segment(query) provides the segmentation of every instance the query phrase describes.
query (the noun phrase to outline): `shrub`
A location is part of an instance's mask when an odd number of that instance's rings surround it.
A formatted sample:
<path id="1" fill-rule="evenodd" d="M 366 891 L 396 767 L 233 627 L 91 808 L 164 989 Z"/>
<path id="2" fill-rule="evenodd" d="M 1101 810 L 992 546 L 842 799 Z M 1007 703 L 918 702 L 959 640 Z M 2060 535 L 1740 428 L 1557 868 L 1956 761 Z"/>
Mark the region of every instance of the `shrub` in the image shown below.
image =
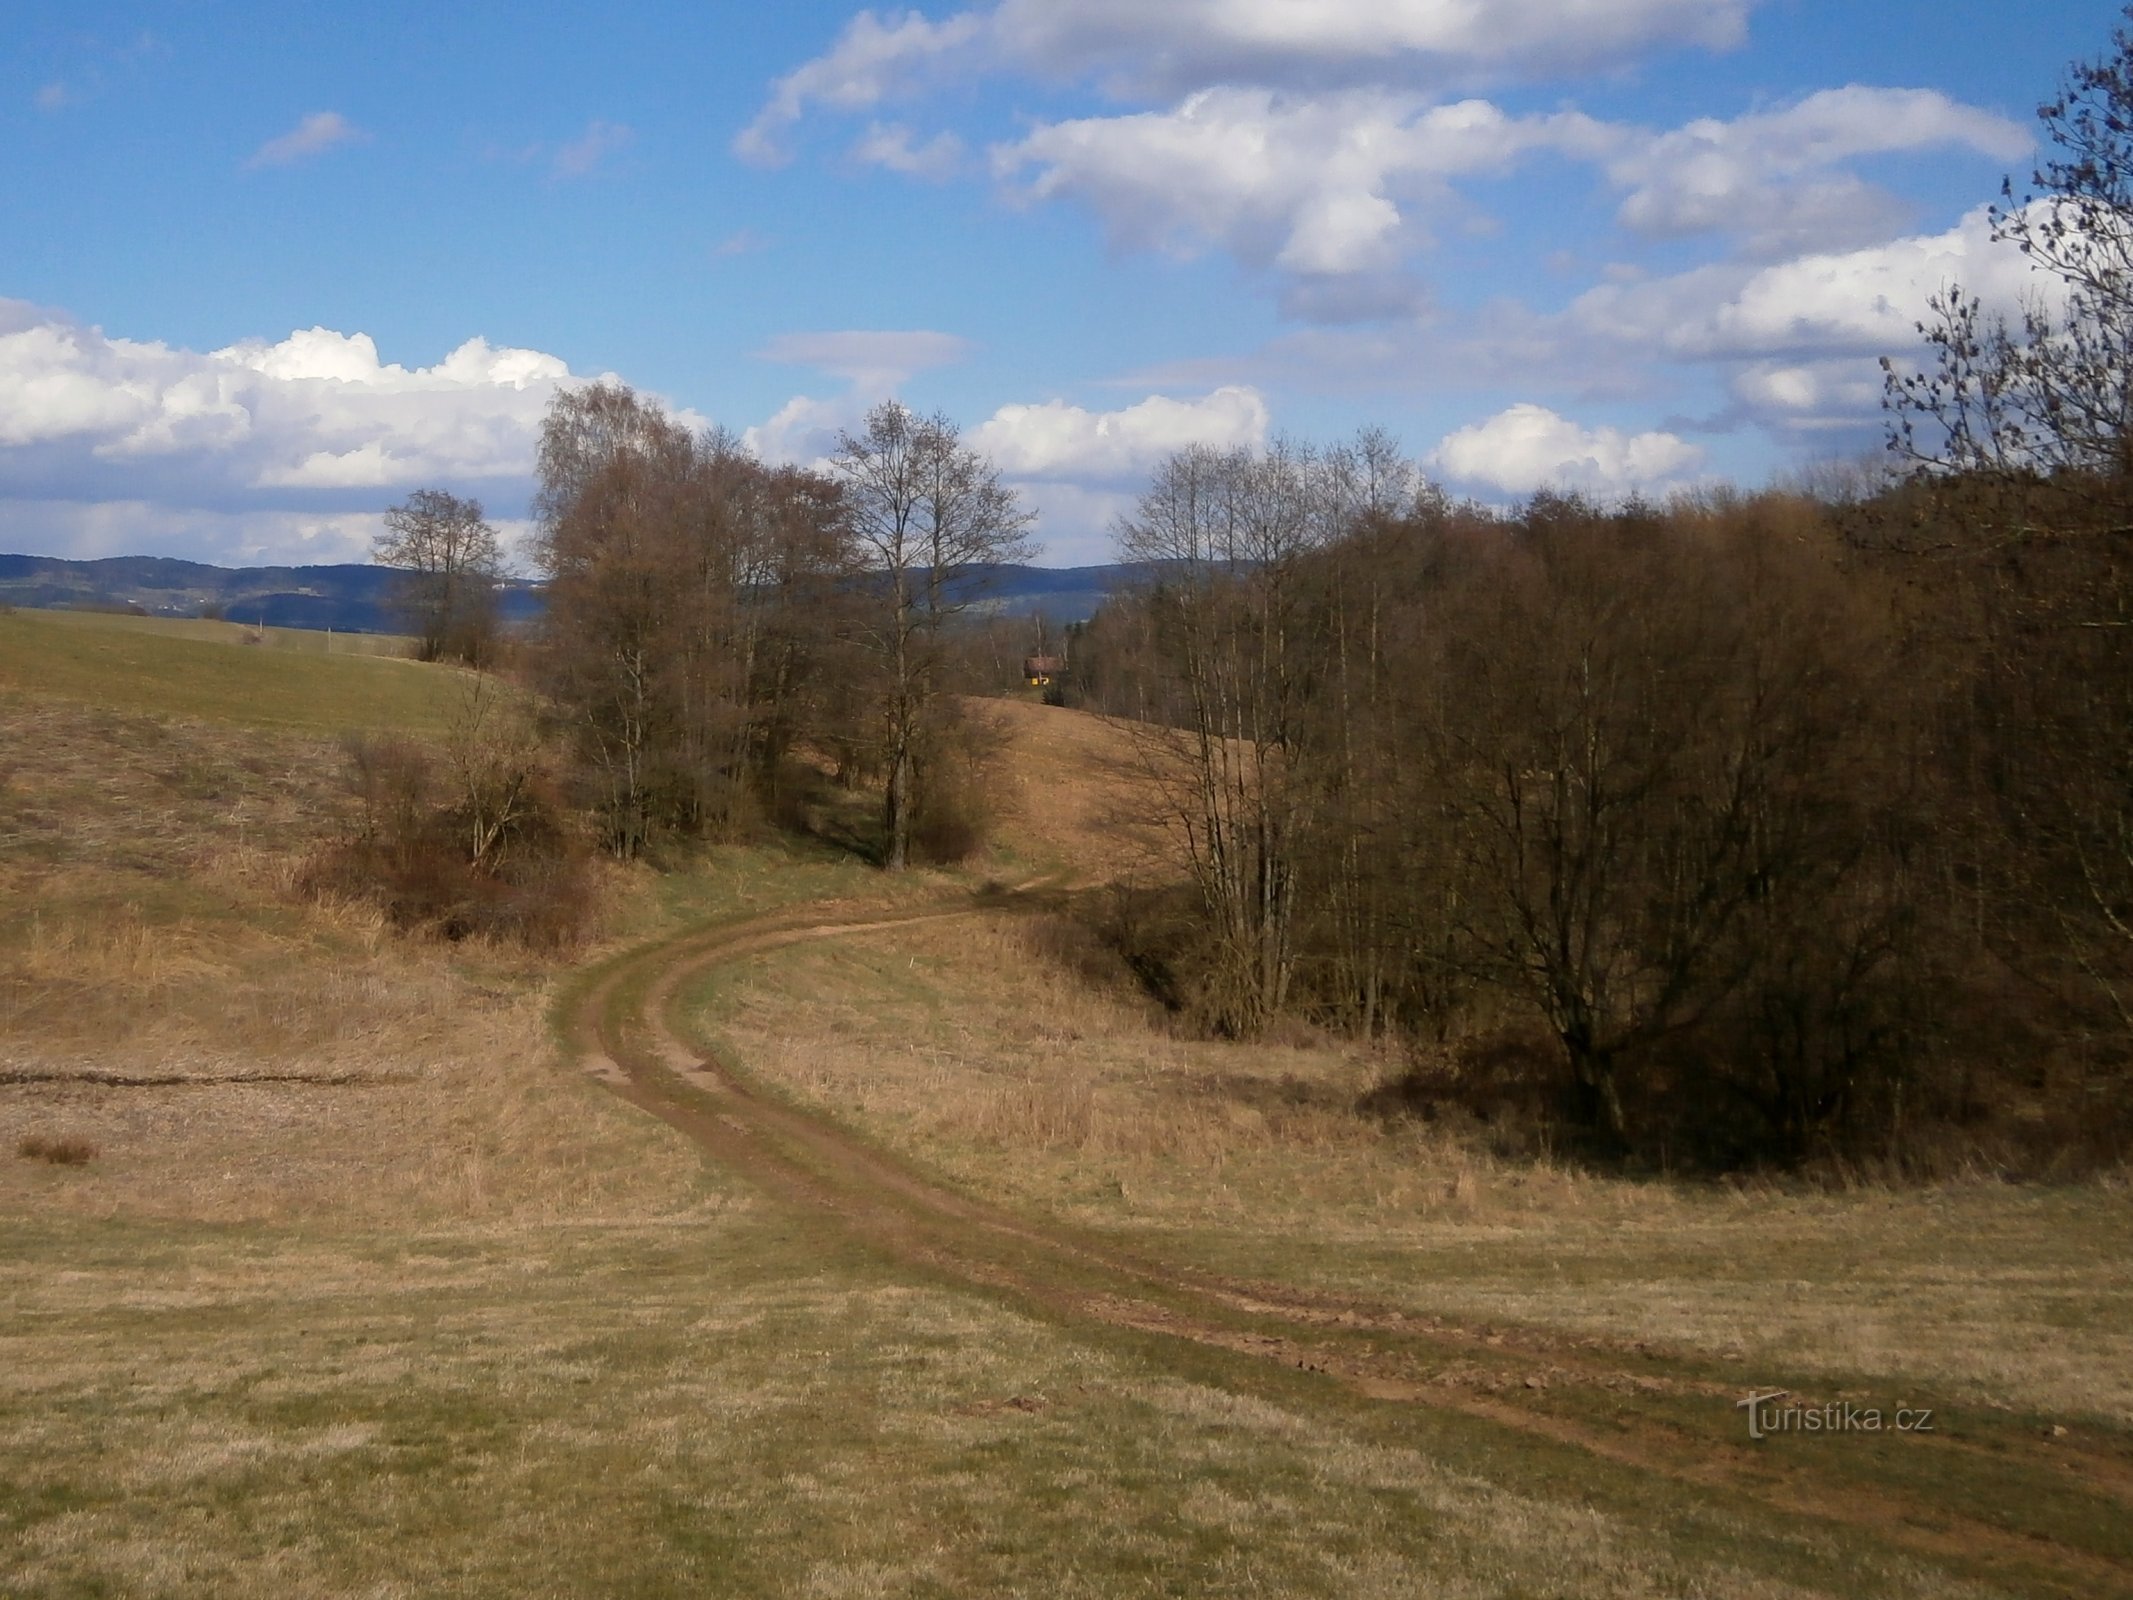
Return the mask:
<path id="1" fill-rule="evenodd" d="M 985 726 L 962 716 L 945 709 L 923 733 L 919 749 L 917 796 L 912 819 L 911 845 L 915 856 L 923 861 L 942 866 L 959 864 L 978 853 L 989 838 L 995 817 Z"/>
<path id="2" fill-rule="evenodd" d="M 582 937 L 595 901 L 589 851 L 574 829 L 545 767 L 531 754 L 516 762 L 468 761 L 463 751 L 440 757 L 403 739 L 355 738 L 347 746 L 347 783 L 358 804 L 352 829 L 314 860 L 302 879 L 307 890 L 375 902 L 397 928 L 455 940 L 488 936 L 543 950 L 564 947 Z"/>
<path id="3" fill-rule="evenodd" d="M 17 1145 L 17 1153 L 24 1159 L 45 1161 L 50 1164 L 72 1166 L 86 1164 L 98 1155 L 98 1148 L 87 1140 L 74 1137 L 49 1138 L 33 1135 L 22 1138 Z"/>
<path id="4" fill-rule="evenodd" d="M 1385 1120 L 1412 1118 L 1433 1123 L 1468 1124 L 1489 1130 L 1491 1146 L 1502 1156 L 1524 1157 L 1562 1138 L 1564 1102 L 1569 1092 L 1568 1073 L 1559 1045 L 1543 1029 L 1522 1025 L 1502 1027 L 1441 1045 L 1411 1043 L 1407 1062 L 1393 1077 L 1360 1097 L 1358 1111 Z"/>

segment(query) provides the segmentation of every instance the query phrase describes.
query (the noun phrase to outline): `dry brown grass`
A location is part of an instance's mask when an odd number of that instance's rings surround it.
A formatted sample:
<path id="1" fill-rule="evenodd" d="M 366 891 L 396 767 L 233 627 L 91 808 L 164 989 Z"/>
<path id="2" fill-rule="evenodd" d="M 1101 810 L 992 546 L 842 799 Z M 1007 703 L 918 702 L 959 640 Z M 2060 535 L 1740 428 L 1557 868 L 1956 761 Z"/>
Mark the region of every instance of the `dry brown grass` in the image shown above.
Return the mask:
<path id="1" fill-rule="evenodd" d="M 0 1168 L 0 1213 L 18 1209 L 226 1220 L 334 1216 L 485 1216 L 657 1213 L 694 1203 L 697 1164 L 568 1071 L 555 1057 L 544 1018 L 553 968 L 501 948 L 442 950 L 393 936 L 374 908 L 305 899 L 296 890 L 303 859 L 342 823 L 338 747 L 319 737 L 253 733 L 20 699 L 0 702 L 0 748 L 11 753 L 0 805 L 0 900 L 20 910 L 0 931 L 0 1139 L 86 1138 L 102 1152 L 94 1165 L 63 1171 L 16 1162 Z"/>
<path id="2" fill-rule="evenodd" d="M 1088 883 L 1163 880 L 1172 875 L 1155 795 L 1140 755 L 1123 726 L 1086 713 L 1022 701 L 976 700 L 966 703 L 966 712 L 1002 742 L 990 770 L 998 786 L 1000 814 L 993 831 L 995 840 L 1030 865 Z"/>
<path id="3" fill-rule="evenodd" d="M 0 1590 L 12 1595 L 150 1594 L 193 1597 L 664 1594 L 837 1596 L 968 1595 L 1443 1596 L 1944 1596 L 1988 1593 L 1898 1560 L 1831 1552 L 1825 1536 L 1686 1507 L 1660 1518 L 1640 1509 L 1500 1485 L 1448 1461 L 1445 1442 L 1394 1429 L 1376 1437 L 1303 1398 L 1234 1393 L 981 1299 L 884 1280 L 870 1268 L 796 1250 L 790 1227 L 744 1210 L 675 1224 L 363 1234 L 292 1231 L 160 1238 L 136 1229 L 77 1229 L 43 1259 L 0 1261 L 0 1292 L 15 1313 L 0 1330 L 0 1531 L 23 1515 L 14 1539 L 0 1537 Z"/>
<path id="4" fill-rule="evenodd" d="M 1929 1384 L 1978 1404 L 2133 1421 L 2133 1192 L 2122 1182 L 2049 1191 L 1979 1181 L 1928 1190 L 1700 1185 L 1599 1176 L 1560 1161 L 1499 1159 L 1474 1138 L 1358 1113 L 1355 1102 L 1391 1069 L 1366 1052 L 1328 1040 L 1242 1045 L 1181 1038 L 1122 982 L 1100 988 L 1056 962 L 1057 936 L 1005 915 L 985 927 L 945 924 L 762 955 L 712 991 L 715 1033 L 747 1069 L 903 1148 L 974 1192 L 1136 1237 L 1142 1246 L 1250 1277 L 1283 1279 L 1464 1319 L 1532 1324 L 1782 1370 Z"/>
<path id="5" fill-rule="evenodd" d="M 1008 914 L 982 925 L 934 924 L 838 946 L 807 947 L 758 958 L 721 1014 L 720 1029 L 742 1060 L 774 1079 L 925 1141 L 961 1180 L 982 1191 L 1000 1185 L 1086 1220 L 1109 1219 L 1123 1190 L 1140 1220 L 1174 1226 L 1237 1219 L 1371 1229 L 1386 1215 L 1509 1215 L 1553 1207 L 1587 1182 L 1573 1169 L 1541 1163 L 1509 1169 L 1416 1124 L 1389 1124 L 1356 1113 L 1355 1102 L 1386 1070 L 1374 1053 L 1300 1032 L 1289 1041 L 1242 1046 L 1183 1035 L 1117 971 L 1101 987 L 1056 963 L 1062 934 L 1044 921 Z"/>
<path id="6" fill-rule="evenodd" d="M 1001 919 L 985 938 L 939 928 L 897 935 L 893 951 L 795 951 L 763 961 L 752 984 L 727 997 L 724 1025 L 742 1061 L 916 1152 L 972 1190 L 1136 1235 L 1232 1272 L 1280 1277 L 1471 1319 L 1520 1321 L 1814 1373 L 1887 1375 L 1946 1384 L 1979 1402 L 2133 1421 L 2133 1184 L 2123 1177 L 2062 1189 L 2014 1187 L 1985 1177 L 1924 1189 L 1861 1183 L 1847 1191 L 1772 1183 L 1713 1186 L 1602 1177 L 1547 1155 L 1497 1158 L 1486 1130 L 1387 1122 L 1352 1109 L 1396 1065 L 1331 1039 L 1239 1046 L 1176 1037 L 1075 929 Z M 1178 870 L 1146 816 L 1152 791 L 1125 729 L 1076 713 L 1016 704 L 996 711 L 1026 781 L 1020 846 L 1034 858 L 1091 862 L 1156 883 Z"/>
<path id="7" fill-rule="evenodd" d="M 756 1203 L 558 1059 L 543 1019 L 554 968 L 499 948 L 405 941 L 374 911 L 294 896 L 295 862 L 335 821 L 332 746 L 0 699 L 0 897 L 27 912 L 0 923 L 0 1141 L 93 1142 L 93 1163 L 0 1162 L 0 1592 L 28 1597 L 662 1593 L 1387 1595 L 1944 1595 L 1982 1593 L 1846 1535 L 1735 1506 L 1652 1497 L 1602 1462 L 1532 1461 L 1426 1414 L 1371 1413 L 1283 1371 L 1240 1384 L 1132 1340 L 1082 1335 L 990 1299 L 902 1281 L 827 1225 Z M 737 994 L 739 1029 L 780 1041 L 790 1078 L 999 1191 L 1214 1253 L 1241 1240 L 1283 1251 L 1347 1240 L 1311 1269 L 1363 1272 L 1410 1205 L 1433 1240 L 1616 1203 L 1582 1179 L 1430 1165 L 1431 1146 L 1342 1109 L 1375 1065 L 1308 1040 L 1246 1051 L 1167 1038 L 1127 988 L 1095 993 L 1033 953 L 1029 925 L 1000 919 L 767 957 Z M 615 924 L 642 936 L 698 917 L 853 892 L 852 868 L 732 856 L 689 878 L 631 881 Z"/>

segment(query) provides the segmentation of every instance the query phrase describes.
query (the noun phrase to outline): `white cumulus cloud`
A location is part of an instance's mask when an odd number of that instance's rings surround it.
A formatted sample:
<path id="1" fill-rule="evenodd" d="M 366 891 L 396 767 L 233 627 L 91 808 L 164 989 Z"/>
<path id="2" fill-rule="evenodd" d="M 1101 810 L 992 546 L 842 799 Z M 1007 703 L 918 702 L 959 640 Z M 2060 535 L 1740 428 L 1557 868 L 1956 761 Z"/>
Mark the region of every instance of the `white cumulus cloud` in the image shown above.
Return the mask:
<path id="1" fill-rule="evenodd" d="M 1058 479 L 1028 479 L 1014 485 L 1037 519 L 1036 529 L 1042 548 L 1042 562 L 1052 566 L 1081 566 L 1107 564 L 1117 559 L 1114 530 L 1119 522 L 1134 510 L 1140 487 L 1094 487 Z"/>
<path id="2" fill-rule="evenodd" d="M 1111 484 L 1143 480 L 1165 457 L 1195 444 L 1224 449 L 1264 445 L 1271 424 L 1267 405 L 1256 389 L 1227 385 L 1193 401 L 1157 395 L 1115 411 L 1095 412 L 1061 401 L 1003 406 L 970 434 L 970 443 L 989 457 L 1008 478 L 1040 478 Z"/>
<path id="3" fill-rule="evenodd" d="M 1755 362 L 1735 372 L 1730 390 L 1747 413 L 1771 429 L 1800 436 L 1837 433 L 1870 434 L 1879 428 L 1885 386 L 1877 362 L 1853 358 L 1836 358 L 1823 360 Z"/>
<path id="4" fill-rule="evenodd" d="M 1505 179 L 1533 156 L 1551 155 L 1593 167 L 1622 195 L 1618 215 L 1627 230 L 1648 236 L 1727 235 L 1753 260 L 1873 244 L 1901 231 L 1903 204 L 1843 164 L 1890 152 L 1958 148 L 2004 159 L 2027 149 L 2028 135 L 2009 121 L 1932 91 L 1852 87 L 1815 94 L 1789 108 L 1656 132 L 1571 111 L 1516 116 L 1483 99 L 1434 103 L 1412 92 L 1369 89 L 1300 94 L 1268 88 L 1223 87 L 1195 93 L 1173 108 L 1041 123 L 991 151 L 994 173 L 1019 202 L 1075 201 L 1095 213 L 1116 246 L 1190 257 L 1215 249 L 1279 275 L 1285 311 L 1310 321 L 1358 320 L 1405 313 L 1424 301 L 1416 269 L 1421 252 L 1457 227 L 1487 224 L 1466 196 L 1476 181 Z"/>
<path id="5" fill-rule="evenodd" d="M 1221 448 L 1262 446 L 1270 429 L 1269 408 L 1255 389 L 1228 385 L 1193 399 L 1155 395 L 1113 411 L 1095 411 L 1060 400 L 1004 405 L 964 435 L 965 443 L 985 456 L 1039 514 L 1038 537 L 1054 563 L 1106 560 L 1110 525 L 1131 503 L 1154 467 L 1169 454 L 1197 443 Z M 831 397 L 797 396 L 743 434 L 743 444 L 768 462 L 826 466 L 842 433 L 859 431 L 868 408 L 891 391 L 871 387 L 883 374 L 860 367 L 850 388 Z M 878 359 L 863 348 L 849 352 L 842 345 L 869 335 L 792 335 L 786 339 L 794 358 L 823 366 L 819 357 Z M 828 350 L 814 348 L 817 341 L 834 341 Z"/>
<path id="6" fill-rule="evenodd" d="M 907 94 L 931 80 L 932 71 L 965 55 L 981 42 L 986 23 L 974 13 L 963 13 L 937 25 L 915 12 L 885 20 L 864 9 L 848 24 L 830 51 L 780 78 L 756 118 L 733 140 L 733 152 L 751 163 L 773 167 L 790 159 L 786 135 L 813 105 L 848 111 L 867 110 L 900 93 Z"/>
<path id="7" fill-rule="evenodd" d="M 994 169 L 1025 200 L 1074 198 L 1100 215 L 1117 244 L 1189 255 L 1218 246 L 1255 265 L 1276 265 L 1299 276 L 1346 274 L 1390 267 L 1428 237 L 1429 210 L 1446 202 L 1454 178 L 1507 171 L 1529 152 L 1545 149 L 1599 152 L 1609 138 L 1603 125 L 1574 112 L 1514 118 L 1484 100 L 1431 106 L 1414 95 L 1365 90 L 1296 98 L 1267 89 L 1216 89 L 1193 95 L 1175 110 L 1083 119 L 1038 126 L 1022 139 L 994 150 Z"/>
<path id="8" fill-rule="evenodd" d="M 2052 280 L 2035 272 L 2015 247 L 1993 241 L 1989 212 L 1980 206 L 1942 234 L 1910 236 L 1859 250 L 1810 253 L 1756 270 L 1722 265 L 1635 283 L 1601 285 L 1578 298 L 1570 316 L 1582 328 L 1626 344 L 1651 346 L 1681 358 L 1742 358 L 1849 353 L 1872 356 L 1911 348 L 1929 296 L 1955 282 L 1997 309 L 2014 311 L 2026 296 L 2050 290 Z"/>
<path id="9" fill-rule="evenodd" d="M 1629 139 L 1607 165 L 1610 178 L 1627 190 L 1619 219 L 1635 232 L 1665 237 L 1710 231 L 1746 233 L 1752 253 L 1767 257 L 1798 249 L 1856 244 L 1886 237 L 1899 206 L 1893 197 L 1841 168 L 1858 157 L 1941 148 L 1963 148 L 2008 163 L 2024 155 L 2033 143 L 2026 129 L 1999 115 L 1952 100 L 1938 91 L 1850 85 L 1818 92 L 1780 110 L 1752 113 L 1730 121 L 1704 118 L 1655 136 Z"/>
<path id="10" fill-rule="evenodd" d="M 844 381 L 846 389 L 830 397 L 794 396 L 766 421 L 745 429 L 743 445 L 772 463 L 821 466 L 834 451 L 841 433 L 858 431 L 869 407 L 895 394 L 913 375 L 963 361 L 973 347 L 960 336 L 933 330 L 842 330 L 782 334 L 755 352 L 757 359 L 813 368 Z"/>
<path id="11" fill-rule="evenodd" d="M 255 338 L 210 353 L 119 337 L 19 302 L 0 302 L 0 501 L 20 526 L 22 506 L 39 505 L 41 526 L 62 527 L 54 507 L 148 506 L 181 524 L 204 517 L 243 520 L 243 547 L 255 549 L 279 517 L 296 549 L 307 549 L 342 517 L 370 518 L 410 489 L 435 484 L 462 485 L 521 501 L 528 492 L 539 425 L 555 388 L 570 377 L 566 364 L 552 355 L 469 339 L 429 367 L 384 362 L 368 335 L 313 327 L 272 342 Z M 85 512 L 72 523 L 84 539 L 103 526 Z"/>
<path id="12" fill-rule="evenodd" d="M 1195 444 L 1220 449 L 1262 447 L 1270 431 L 1269 407 L 1256 389 L 1227 385 L 1193 399 L 1155 395 L 1116 410 L 1094 411 L 1062 401 L 1005 405 L 966 435 L 967 442 L 986 456 L 1035 511 L 1046 560 L 1058 565 L 1091 564 L 1112 560 L 1112 529 L 1133 504 L 1161 460 Z"/>
<path id="13" fill-rule="evenodd" d="M 316 451 L 294 465 L 273 465 L 263 470 L 256 481 L 261 487 L 320 488 L 324 489 L 383 488 L 407 480 L 409 463 L 397 457 L 379 442 L 370 442 L 345 451 Z"/>
<path id="14" fill-rule="evenodd" d="M 1742 41 L 1750 0 L 1495 0 L 1105 0 L 1004 0 L 988 20 L 1001 55 L 1028 69 L 1056 76 L 1098 75 L 1117 92 L 1176 93 L 1239 81 L 1306 86 L 1392 82 L 1439 85 L 1590 71 L 1654 50 L 1684 46 L 1726 50 Z"/>
<path id="15" fill-rule="evenodd" d="M 1011 201 L 1085 206 L 1117 247 L 1190 257 L 1219 251 L 1268 276 L 1286 316 L 1318 324 L 1395 320 L 1430 304 L 1423 254 L 1446 238 L 1490 228 L 1485 189 L 1542 155 L 1589 167 L 1625 231 L 1646 241 L 1708 234 L 1751 263 L 1871 246 L 1912 225 L 1907 204 L 1855 168 L 1887 154 L 1948 150 L 2010 163 L 2031 146 L 2025 129 L 1934 89 L 1840 85 L 1786 104 L 1659 129 L 1597 119 L 1571 108 L 1521 115 L 1464 92 L 1481 83 L 1572 77 L 1664 49 L 1724 49 L 1740 42 L 1753 0 L 1266 0 L 1001 0 L 932 18 L 918 12 L 859 13 L 825 53 L 782 77 L 735 148 L 751 160 L 785 160 L 796 127 L 814 112 L 851 116 L 922 98 L 945 83 L 1004 72 L 1049 83 L 1094 84 L 1120 108 L 1061 120 L 1037 119 L 989 147 L 991 171 Z M 848 148 L 857 161 L 934 181 L 971 169 L 958 135 L 875 118 Z"/>
<path id="16" fill-rule="evenodd" d="M 786 135 L 815 107 L 853 113 L 920 92 L 938 81 L 1007 71 L 1054 80 L 1096 80 L 1115 95 L 1157 100 L 1224 86 L 1251 85 L 1312 90 L 1373 85 L 1438 90 L 1479 81 L 1586 72 L 1667 48 L 1727 49 L 1742 41 L 1750 0 L 1454 0 L 1002 0 L 997 6 L 958 11 L 935 23 L 920 13 L 858 13 L 826 51 L 778 79 L 757 116 L 733 143 L 738 155 L 767 165 L 787 159 Z"/>
<path id="17" fill-rule="evenodd" d="M 912 177 L 938 182 L 954 175 L 962 167 L 966 150 L 960 137 L 945 131 L 922 143 L 909 127 L 901 123 L 873 123 L 852 149 L 852 158 L 863 164 L 877 166 Z"/>
<path id="18" fill-rule="evenodd" d="M 881 397 L 856 388 L 825 398 L 802 395 L 792 397 L 765 421 L 747 427 L 742 434 L 742 445 L 760 459 L 778 465 L 797 465 L 821 469 L 835 452 L 840 434 L 859 432 L 867 409 Z"/>
<path id="19" fill-rule="evenodd" d="M 1538 404 L 1523 403 L 1448 435 L 1426 459 L 1424 465 L 1454 481 L 1520 496 L 1542 488 L 1560 488 L 1607 496 L 1667 488 L 1694 473 L 1704 460 L 1703 448 L 1664 431 L 1633 433 L 1607 426 L 1587 428 Z"/>

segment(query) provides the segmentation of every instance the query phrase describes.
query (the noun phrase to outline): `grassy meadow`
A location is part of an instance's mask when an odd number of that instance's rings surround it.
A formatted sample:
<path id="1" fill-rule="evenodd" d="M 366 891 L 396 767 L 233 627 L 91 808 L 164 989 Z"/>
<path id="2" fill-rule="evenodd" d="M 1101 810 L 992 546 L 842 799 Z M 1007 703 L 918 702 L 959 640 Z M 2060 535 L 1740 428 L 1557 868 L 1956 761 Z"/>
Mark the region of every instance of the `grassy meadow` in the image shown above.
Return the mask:
<path id="1" fill-rule="evenodd" d="M 332 636 L 297 629 L 255 629 L 238 623 L 11 609 L 0 613 L 0 695 L 25 695 L 91 705 L 115 714 L 177 718 L 250 728 L 335 733 L 355 729 L 435 732 L 443 727 L 451 700 L 447 671 L 423 671 L 401 657 L 406 641 L 367 635 Z"/>
<path id="2" fill-rule="evenodd" d="M 1566 1163 L 1495 1158 L 1475 1139 L 1413 1121 L 1383 1121 L 1355 1110 L 1387 1063 L 1323 1040 L 1246 1046 L 1175 1037 L 1161 1013 L 1124 987 L 1094 991 L 1050 958 L 1059 941 L 1039 923 L 1003 916 L 979 939 L 966 927 L 935 925 L 761 953 L 707 980 L 701 993 L 705 1031 L 762 1081 L 838 1116 L 966 1188 L 1131 1241 L 1135 1248 L 1215 1270 L 1369 1297 L 1413 1310 L 1659 1344 L 1780 1374 L 1816 1373 L 1886 1390 L 1921 1385 L 1981 1407 L 2017 1405 L 2044 1418 L 2133 1428 L 2133 1186 L 2121 1180 L 2046 1189 L 1976 1180 L 1914 1190 L 1866 1183 L 1846 1193 L 1764 1181 L 1729 1185 L 1596 1176 Z"/>
<path id="3" fill-rule="evenodd" d="M 1003 851 L 972 870 L 889 885 L 844 855 L 796 844 L 721 848 L 671 872 L 608 871 L 594 945 L 566 959 L 396 937 L 374 911 L 300 893 L 303 862 L 345 823 L 338 734 L 355 726 L 433 734 L 450 723 L 457 675 L 408 662 L 267 651 L 92 620 L 0 615 L 0 1365 L 0 1593 L 9 1596 L 1708 1596 L 2108 1594 L 2133 1584 L 2123 1489 L 2133 1481 L 2133 1203 L 2125 1187 L 1792 1190 L 1635 1183 L 1492 1156 L 1477 1140 L 1359 1116 L 1353 1104 L 1387 1064 L 1318 1039 L 1254 1048 L 1180 1039 L 1130 987 L 1078 970 L 1041 916 L 1000 914 L 774 949 L 712 972 L 691 991 L 699 1023 L 753 1079 L 826 1112 L 961 1187 L 1159 1257 L 1547 1338 L 1648 1345 L 1667 1374 L 1934 1398 L 1976 1444 L 1958 1457 L 1882 1441 L 1830 1462 L 1835 1483 L 1866 1501 L 1951 1473 L 1945 1504 L 2008 1535 L 1974 1550 L 1964 1524 L 1835 1521 L 1719 1480 L 1699 1485 L 1458 1407 L 1383 1403 L 1309 1371 L 1073 1316 L 884 1257 L 827 1218 L 777 1202 L 609 1093 L 565 1056 L 550 1021 L 578 966 L 686 927 L 816 901 L 895 907 L 1039 875 L 1102 879 L 1149 859 L 1115 824 L 1101 730 L 1062 711 L 1012 706 Z M 1686 1391 L 1652 1424 L 1708 1451 L 1731 1398 Z"/>

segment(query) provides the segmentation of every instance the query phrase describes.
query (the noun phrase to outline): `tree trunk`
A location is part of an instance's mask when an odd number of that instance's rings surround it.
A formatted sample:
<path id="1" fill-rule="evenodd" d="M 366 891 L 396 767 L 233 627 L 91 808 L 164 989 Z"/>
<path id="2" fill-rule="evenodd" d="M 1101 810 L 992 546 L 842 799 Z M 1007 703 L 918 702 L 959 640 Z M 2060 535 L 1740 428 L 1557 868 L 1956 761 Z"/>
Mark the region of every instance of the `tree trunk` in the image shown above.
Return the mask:
<path id="1" fill-rule="evenodd" d="M 884 864 L 885 870 L 900 871 L 908 866 L 911 829 L 913 765 L 908 734 L 899 727 L 891 756 L 886 795 L 885 816 L 886 838 Z"/>
<path id="2" fill-rule="evenodd" d="M 1572 1069 L 1571 1113 L 1574 1121 L 1582 1128 L 1603 1135 L 1614 1149 L 1627 1149 L 1626 1123 L 1612 1052 L 1575 1033 L 1562 1038 Z"/>

